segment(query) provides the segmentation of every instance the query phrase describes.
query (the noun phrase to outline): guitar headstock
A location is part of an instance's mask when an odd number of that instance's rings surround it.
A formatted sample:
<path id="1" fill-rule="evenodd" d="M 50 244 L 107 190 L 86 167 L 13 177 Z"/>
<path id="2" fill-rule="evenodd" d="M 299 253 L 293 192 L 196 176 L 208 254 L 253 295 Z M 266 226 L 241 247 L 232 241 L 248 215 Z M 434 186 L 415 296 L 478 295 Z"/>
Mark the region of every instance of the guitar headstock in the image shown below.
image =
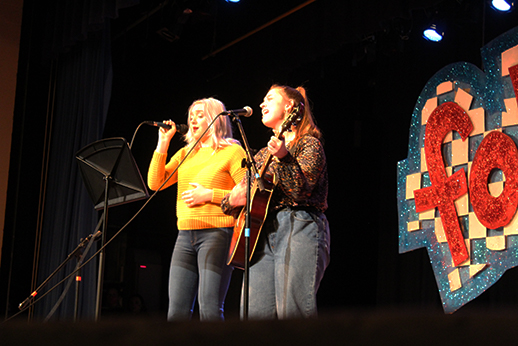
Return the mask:
<path id="1" fill-rule="evenodd" d="M 280 136 L 293 125 L 295 125 L 299 122 L 301 121 L 302 117 L 303 104 L 302 103 L 298 105 L 293 107 L 292 111 L 290 113 L 283 122 L 281 126 L 281 130 L 279 134 L 279 136 Z"/>
<path id="2" fill-rule="evenodd" d="M 292 125 L 296 124 L 302 120 L 302 113 L 304 109 L 304 104 L 300 103 L 299 105 L 293 107 L 292 111 L 288 115 L 284 120 L 281 126 L 280 131 L 275 138 L 281 139 L 285 131 L 289 129 Z M 268 166 L 273 156 L 269 151 L 267 157 L 264 162 L 260 174 L 260 179 L 263 179 Z"/>

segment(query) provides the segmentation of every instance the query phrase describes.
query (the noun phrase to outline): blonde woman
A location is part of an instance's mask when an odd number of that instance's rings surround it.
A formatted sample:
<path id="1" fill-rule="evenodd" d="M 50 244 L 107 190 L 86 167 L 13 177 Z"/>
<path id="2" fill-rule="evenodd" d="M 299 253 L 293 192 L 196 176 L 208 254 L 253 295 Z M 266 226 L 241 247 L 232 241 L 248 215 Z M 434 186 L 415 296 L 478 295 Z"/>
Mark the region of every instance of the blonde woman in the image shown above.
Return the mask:
<path id="1" fill-rule="evenodd" d="M 151 190 L 157 190 L 167 180 L 164 189 L 178 182 L 178 191 L 176 207 L 178 234 L 171 261 L 169 283 L 169 298 L 168 321 L 191 319 L 196 298 L 198 298 L 200 320 L 224 320 L 224 303 L 232 272 L 232 268 L 226 265 L 226 261 L 234 224 L 234 218 L 223 214 L 220 207 L 221 199 L 246 175 L 241 163 L 246 154 L 237 141 L 233 139 L 230 121 L 227 116 L 220 116 L 212 126 L 210 125 L 217 115 L 226 110 L 222 102 L 212 98 L 205 98 L 194 102 L 189 108 L 188 119 L 189 130 L 185 137 L 187 145 L 182 148 L 166 163 L 169 144 L 176 131 L 176 124 L 170 120 L 163 122 L 171 126 L 171 130 L 160 128 L 158 141 L 148 172 L 148 184 Z M 179 165 L 192 148 L 192 151 L 179 167 Z"/>

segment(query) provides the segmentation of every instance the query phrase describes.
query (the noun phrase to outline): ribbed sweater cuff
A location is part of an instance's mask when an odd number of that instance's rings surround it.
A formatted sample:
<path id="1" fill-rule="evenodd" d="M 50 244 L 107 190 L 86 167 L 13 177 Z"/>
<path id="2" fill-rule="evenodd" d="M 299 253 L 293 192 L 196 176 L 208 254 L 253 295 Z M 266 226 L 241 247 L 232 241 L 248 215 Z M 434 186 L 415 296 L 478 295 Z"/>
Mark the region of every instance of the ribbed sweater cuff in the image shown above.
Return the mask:
<path id="1" fill-rule="evenodd" d="M 215 204 L 221 204 L 222 199 L 226 196 L 225 195 L 229 193 L 230 191 L 231 190 L 227 190 L 219 189 L 215 188 L 214 190 L 213 188 L 213 193 L 211 202 Z"/>

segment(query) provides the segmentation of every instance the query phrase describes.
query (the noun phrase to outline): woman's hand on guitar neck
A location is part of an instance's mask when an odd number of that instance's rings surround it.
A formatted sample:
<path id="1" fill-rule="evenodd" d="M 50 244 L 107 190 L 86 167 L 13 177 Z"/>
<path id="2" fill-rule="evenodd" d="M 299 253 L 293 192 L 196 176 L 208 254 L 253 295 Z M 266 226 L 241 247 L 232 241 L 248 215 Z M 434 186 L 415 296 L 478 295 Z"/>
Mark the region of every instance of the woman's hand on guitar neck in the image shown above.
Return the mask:
<path id="1" fill-rule="evenodd" d="M 268 143 L 267 148 L 270 154 L 278 158 L 279 159 L 281 159 L 287 155 L 288 151 L 285 145 L 285 143 L 284 138 L 280 139 L 279 139 L 274 136 L 273 135 Z"/>

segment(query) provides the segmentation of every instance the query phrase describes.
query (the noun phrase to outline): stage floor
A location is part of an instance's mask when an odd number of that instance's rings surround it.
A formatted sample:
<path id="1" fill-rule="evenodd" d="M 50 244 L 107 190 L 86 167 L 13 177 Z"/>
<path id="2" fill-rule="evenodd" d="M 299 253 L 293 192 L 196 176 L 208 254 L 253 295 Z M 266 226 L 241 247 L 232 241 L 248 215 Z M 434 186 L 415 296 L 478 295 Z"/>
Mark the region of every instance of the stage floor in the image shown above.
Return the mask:
<path id="1" fill-rule="evenodd" d="M 0 326 L 0 345 L 97 345 L 230 345 L 411 345 L 486 345 L 505 342 L 516 344 L 516 329 L 518 325 L 518 313 L 514 310 L 494 312 L 470 311 L 446 315 L 436 311 L 431 312 L 420 310 L 384 310 L 382 311 L 349 311 L 330 313 L 313 320 L 247 321 L 229 320 L 225 322 L 201 322 L 197 321 L 168 323 L 161 318 L 133 318 L 127 317 L 104 319 L 98 322 L 64 322 L 30 323 L 20 320 L 4 322 Z"/>

